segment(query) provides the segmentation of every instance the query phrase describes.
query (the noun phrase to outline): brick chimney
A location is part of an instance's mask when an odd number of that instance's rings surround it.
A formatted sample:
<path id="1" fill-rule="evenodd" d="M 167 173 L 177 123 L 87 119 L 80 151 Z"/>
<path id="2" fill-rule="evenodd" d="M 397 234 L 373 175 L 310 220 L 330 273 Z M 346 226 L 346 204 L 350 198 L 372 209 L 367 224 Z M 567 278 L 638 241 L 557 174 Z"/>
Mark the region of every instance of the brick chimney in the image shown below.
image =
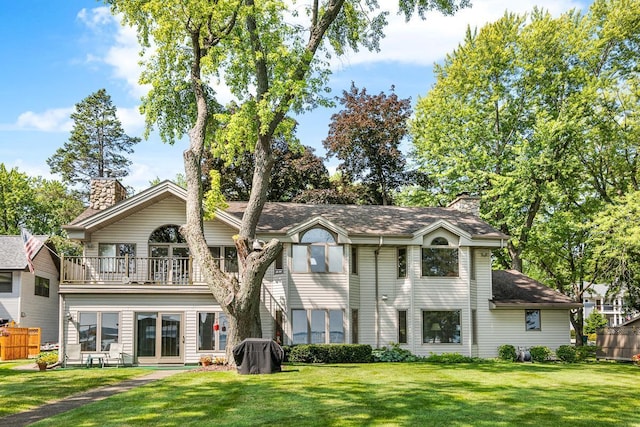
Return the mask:
<path id="1" fill-rule="evenodd" d="M 93 178 L 91 181 L 91 185 L 89 203 L 89 208 L 97 210 L 103 210 L 108 208 L 123 200 L 128 196 L 125 187 L 115 178 Z"/>
<path id="2" fill-rule="evenodd" d="M 460 193 L 456 198 L 456 199 L 447 206 L 462 212 L 469 213 L 476 216 L 480 217 L 480 202 L 481 198 L 478 196 L 472 196 L 468 193 Z"/>

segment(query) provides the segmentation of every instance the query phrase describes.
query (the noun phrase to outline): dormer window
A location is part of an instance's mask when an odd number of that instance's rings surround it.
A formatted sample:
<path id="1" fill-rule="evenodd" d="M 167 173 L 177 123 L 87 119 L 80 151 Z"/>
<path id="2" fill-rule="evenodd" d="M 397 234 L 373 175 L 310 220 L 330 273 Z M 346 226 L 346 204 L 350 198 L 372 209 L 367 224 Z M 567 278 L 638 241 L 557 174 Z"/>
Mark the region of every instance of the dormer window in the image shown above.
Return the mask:
<path id="1" fill-rule="evenodd" d="M 422 276 L 449 277 L 459 277 L 458 247 L 452 247 L 447 239 L 443 237 L 436 237 L 431 242 L 429 246 L 422 248 Z"/>
<path id="2" fill-rule="evenodd" d="M 301 236 L 300 243 L 293 246 L 293 273 L 304 273 L 308 272 L 317 273 L 339 273 L 343 271 L 343 247 L 337 244 L 335 236 L 330 232 L 323 228 L 317 227 L 308 230 Z"/>

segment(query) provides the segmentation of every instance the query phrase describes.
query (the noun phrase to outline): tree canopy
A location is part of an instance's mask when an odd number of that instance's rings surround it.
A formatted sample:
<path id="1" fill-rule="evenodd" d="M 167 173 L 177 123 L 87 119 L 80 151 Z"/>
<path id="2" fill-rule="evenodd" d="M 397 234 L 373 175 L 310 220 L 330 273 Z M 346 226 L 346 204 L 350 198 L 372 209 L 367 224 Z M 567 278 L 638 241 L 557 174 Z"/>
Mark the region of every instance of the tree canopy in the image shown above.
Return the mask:
<path id="1" fill-rule="evenodd" d="M 256 238 L 257 224 L 269 191 L 274 163 L 273 142 L 276 138 L 290 139 L 294 125 L 285 117 L 291 112 L 301 112 L 327 102 L 322 96 L 330 69 L 328 63 L 330 55 L 361 48 L 376 49 L 387 20 L 375 1 L 315 0 L 292 9 L 290 3 L 278 0 L 221 0 L 213 3 L 205 0 L 109 0 L 115 12 L 122 14 L 124 24 L 134 24 L 144 48 L 155 47 L 145 65 L 142 81 L 153 88 L 143 100 L 142 107 L 149 127 L 157 126 L 163 139 L 170 143 L 188 132 L 189 147 L 184 154 L 185 173 L 187 180 L 186 224 L 181 228 L 193 257 L 201 266 L 211 291 L 230 321 L 228 349 L 244 338 L 262 336 L 259 309 L 261 283 L 267 268 L 281 250 L 281 243 L 273 239 L 259 251 L 251 251 L 251 241 Z M 238 278 L 231 278 L 221 272 L 209 250 L 203 234 L 202 177 L 201 164 L 205 149 L 211 149 L 216 157 L 230 161 L 252 150 L 254 165 L 251 189 L 236 240 L 240 269 Z M 432 8 L 453 14 L 458 6 L 468 4 L 468 0 L 400 0 L 401 9 L 409 17 L 415 10 L 421 15 Z M 211 83 L 219 79 L 224 82 L 238 102 L 233 107 L 218 109 Z"/>
<path id="2" fill-rule="evenodd" d="M 412 112 L 409 99 L 401 99 L 391 90 L 391 95 L 384 94 L 372 95 L 368 94 L 366 88 L 358 89 L 353 82 L 349 91 L 344 91 L 339 101 L 343 106 L 342 110 L 332 115 L 327 138 L 323 141 L 328 157 L 336 156 L 341 162 L 337 169 L 349 180 L 360 182 L 370 189 L 376 204 L 388 205 L 393 203 L 393 193 L 406 182 L 405 168 L 406 164 L 405 158 L 400 149 L 400 145 L 408 132 L 408 120 Z"/>
<path id="3" fill-rule="evenodd" d="M 15 168 L 8 170 L 4 164 L 0 162 L 0 234 L 7 235 L 19 235 L 21 227 L 25 227 L 34 234 L 53 235 L 62 236 L 61 225 L 67 224 L 74 218 L 81 213 L 84 208 L 81 201 L 71 194 L 60 182 L 31 177 Z"/>
<path id="4" fill-rule="evenodd" d="M 412 128 L 415 158 L 432 187 L 422 191 L 422 201 L 442 203 L 462 192 L 482 195 L 481 215 L 511 237 L 507 251 L 498 254 L 498 265 L 524 271 L 580 301 L 585 288 L 606 276 L 598 259 L 602 254 L 591 237 L 593 230 L 585 225 L 618 195 L 637 190 L 638 181 L 639 81 L 640 2 L 633 0 L 596 0 L 585 15 L 571 10 L 556 18 L 537 8 L 527 15 L 508 14 L 477 31 L 468 29 L 464 42 L 435 69 L 437 80 L 432 90 L 417 102 Z M 581 333 L 582 315 L 580 310 L 572 320 L 577 331 Z"/>
<path id="5" fill-rule="evenodd" d="M 134 145 L 140 142 L 139 138 L 126 135 L 119 120 L 116 115 L 116 109 L 105 89 L 101 89 L 84 99 L 75 106 L 75 110 L 71 115 L 74 124 L 68 141 L 51 156 L 47 161 L 52 173 L 61 174 L 63 182 L 71 185 L 80 184 L 84 193 L 88 193 L 91 179 L 99 177 L 123 177 L 128 175 L 131 161 L 122 154 L 132 154 Z"/>

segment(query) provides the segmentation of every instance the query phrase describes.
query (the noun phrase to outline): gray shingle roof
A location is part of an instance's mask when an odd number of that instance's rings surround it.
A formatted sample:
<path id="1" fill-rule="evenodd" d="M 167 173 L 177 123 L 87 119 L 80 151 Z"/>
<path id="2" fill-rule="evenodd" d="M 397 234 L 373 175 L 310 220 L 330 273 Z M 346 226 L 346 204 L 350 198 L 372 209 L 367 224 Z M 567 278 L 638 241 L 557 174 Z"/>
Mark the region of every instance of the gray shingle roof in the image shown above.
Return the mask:
<path id="1" fill-rule="evenodd" d="M 14 236 L 0 235 L 0 269 L 11 270 L 24 270 L 27 266 L 27 260 L 21 236 Z M 49 236 L 37 235 L 36 238 L 45 244 Z"/>
<path id="2" fill-rule="evenodd" d="M 492 301 L 496 307 L 502 307 L 525 306 L 533 308 L 537 307 L 560 308 L 576 308 L 582 305 L 569 297 L 544 285 L 529 277 L 515 270 L 492 270 L 493 293 L 493 297 Z"/>
<path id="3" fill-rule="evenodd" d="M 408 236 L 440 220 L 444 220 L 476 237 L 509 238 L 507 236 L 490 226 L 479 218 L 473 215 L 461 212 L 452 208 L 428 207 L 413 207 L 354 205 L 318 205 L 291 203 L 280 203 L 272 202 L 265 204 L 258 226 L 259 231 L 265 233 L 286 233 L 290 228 L 310 220 L 316 217 L 321 217 L 342 228 L 352 235 L 367 235 Z M 243 202 L 230 202 L 226 212 L 241 219 L 247 203 Z"/>

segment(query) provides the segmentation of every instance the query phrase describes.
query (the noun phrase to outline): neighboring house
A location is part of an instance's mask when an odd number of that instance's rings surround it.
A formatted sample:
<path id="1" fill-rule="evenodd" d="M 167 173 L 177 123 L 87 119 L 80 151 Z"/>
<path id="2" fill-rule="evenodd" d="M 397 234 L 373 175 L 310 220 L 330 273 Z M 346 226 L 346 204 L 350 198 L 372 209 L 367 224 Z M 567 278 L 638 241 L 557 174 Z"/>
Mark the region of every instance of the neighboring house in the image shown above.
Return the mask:
<path id="1" fill-rule="evenodd" d="M 569 310 L 580 305 L 516 272 L 491 274 L 491 251 L 505 246 L 507 237 L 477 217 L 478 198 L 461 197 L 449 208 L 418 208 L 379 206 L 311 205 L 288 203 L 266 203 L 258 227 L 257 240 L 280 239 L 285 248 L 266 273 L 261 294 L 262 334 L 285 345 L 308 343 L 363 343 L 378 347 L 396 343 L 418 355 L 451 352 L 482 357 L 495 357 L 500 344 L 521 346 L 546 345 L 553 349 L 570 342 Z M 122 185 L 115 179 L 93 180 L 90 208 L 65 228 L 71 237 L 84 243 L 84 256 L 63 258 L 60 290 L 64 330 L 63 343 L 80 344 L 84 352 L 105 351 L 111 342 L 119 342 L 138 364 L 197 363 L 201 354 L 224 354 L 228 322 L 201 277 L 199 267 L 190 257 L 188 246 L 177 230 L 185 221 L 185 190 L 167 180 L 125 200 Z M 227 209 L 217 212 L 214 220 L 205 221 L 204 233 L 212 254 L 219 259 L 223 270 L 234 275 L 238 267 L 233 237 L 238 231 L 246 202 L 230 202 Z"/>
<path id="2" fill-rule="evenodd" d="M 585 291 L 583 296 L 584 314 L 585 320 L 593 310 L 596 310 L 606 317 L 609 326 L 618 326 L 634 317 L 636 313 L 625 305 L 623 293 L 612 295 L 608 294 L 609 286 L 602 284 L 594 284 Z"/>
<path id="3" fill-rule="evenodd" d="M 59 334 L 59 304 L 58 295 L 60 262 L 48 240 L 48 236 L 34 236 L 43 243 L 32 259 L 35 273 L 30 272 L 23 242 L 22 236 L 14 236 L 0 235 L 0 319 L 0 323 L 14 321 L 18 327 L 36 327 L 41 328 L 41 343 L 57 343 Z"/>

